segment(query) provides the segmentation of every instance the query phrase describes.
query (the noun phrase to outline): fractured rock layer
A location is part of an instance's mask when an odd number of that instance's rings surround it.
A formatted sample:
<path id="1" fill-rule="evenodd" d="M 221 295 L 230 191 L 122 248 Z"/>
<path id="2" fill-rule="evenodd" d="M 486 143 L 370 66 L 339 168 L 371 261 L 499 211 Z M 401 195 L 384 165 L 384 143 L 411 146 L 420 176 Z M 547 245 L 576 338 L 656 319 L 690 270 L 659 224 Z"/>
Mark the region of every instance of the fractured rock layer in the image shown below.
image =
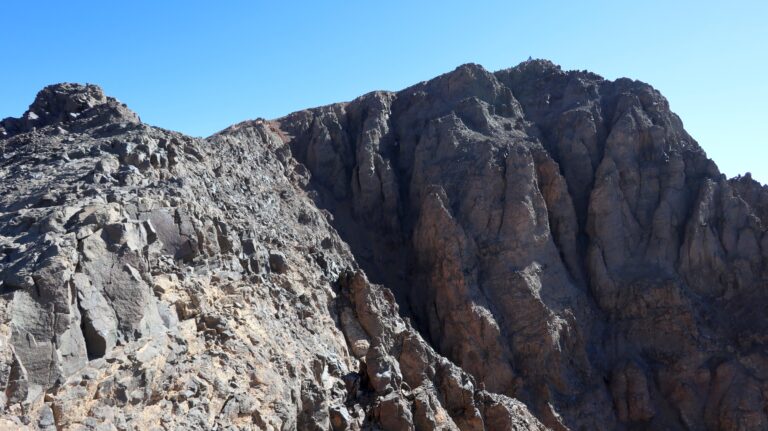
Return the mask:
<path id="1" fill-rule="evenodd" d="M 275 121 L 247 121 L 203 140 L 144 125 L 135 114 L 94 86 L 62 84 L 45 88 L 21 118 L 0 121 L 0 383 L 1 425 L 39 429 L 351 429 L 419 430 L 582 429 L 768 429 L 768 364 L 764 341 L 768 242 L 763 221 L 768 215 L 768 191 L 748 176 L 727 180 L 686 131 L 661 94 L 646 84 L 626 79 L 609 81 L 589 72 L 565 72 L 547 61 L 531 61 L 494 73 L 472 64 L 398 92 L 373 92 L 350 102 L 297 112 Z"/>
<path id="2" fill-rule="evenodd" d="M 520 401 L 482 390 L 471 376 L 435 352 L 401 316 L 390 290 L 368 282 L 348 248 L 299 185 L 306 180 L 301 167 L 291 158 L 280 138 L 266 127 L 254 127 L 245 141 L 221 135 L 205 141 L 141 124 L 135 115 L 96 88 L 65 84 L 45 88 L 22 120 L 3 120 L 6 137 L 0 141 L 0 323 L 0 407 L 3 411 L 0 429 L 261 429 L 272 430 L 401 429 L 480 430 L 493 422 L 532 430 L 545 429 Z M 30 124 L 25 118 L 45 119 Z"/>
<path id="3" fill-rule="evenodd" d="M 764 320 L 767 240 L 763 220 L 766 190 L 748 177 L 727 181 L 683 128 L 680 119 L 670 111 L 666 100 L 649 85 L 626 79 L 608 81 L 588 72 L 565 72 L 547 61 L 531 61 L 493 74 L 473 64 L 396 93 L 374 92 L 350 102 L 294 113 L 273 123 L 289 143 L 293 155 L 309 169 L 316 203 L 336 216 L 335 225 L 371 278 L 392 288 L 409 316 L 438 352 L 455 362 L 489 390 L 523 400 L 546 425 L 555 429 L 621 429 L 629 427 L 656 429 L 760 429 L 766 427 Z M 236 135 L 249 127 L 245 122 L 223 133 Z"/>

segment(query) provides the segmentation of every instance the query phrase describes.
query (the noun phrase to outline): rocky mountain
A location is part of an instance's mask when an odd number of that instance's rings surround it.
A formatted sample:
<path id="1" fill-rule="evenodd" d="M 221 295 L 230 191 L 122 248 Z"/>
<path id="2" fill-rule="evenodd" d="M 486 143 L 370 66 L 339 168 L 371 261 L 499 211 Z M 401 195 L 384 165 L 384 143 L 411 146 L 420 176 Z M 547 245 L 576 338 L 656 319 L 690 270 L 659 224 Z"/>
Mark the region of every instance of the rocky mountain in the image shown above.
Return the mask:
<path id="1" fill-rule="evenodd" d="M 767 274 L 768 270 L 768 190 L 747 176 L 727 180 L 686 131 L 662 95 L 645 83 L 623 79 L 608 81 L 590 72 L 564 71 L 550 62 L 537 60 L 493 73 L 473 64 L 398 92 L 374 92 L 349 102 L 297 112 L 280 119 L 242 122 L 203 140 L 143 124 L 137 115 L 93 85 L 59 84 L 43 89 L 23 117 L 0 121 L 0 396 L 0 428 L 58 430 L 264 429 L 269 430 L 768 430 Z"/>

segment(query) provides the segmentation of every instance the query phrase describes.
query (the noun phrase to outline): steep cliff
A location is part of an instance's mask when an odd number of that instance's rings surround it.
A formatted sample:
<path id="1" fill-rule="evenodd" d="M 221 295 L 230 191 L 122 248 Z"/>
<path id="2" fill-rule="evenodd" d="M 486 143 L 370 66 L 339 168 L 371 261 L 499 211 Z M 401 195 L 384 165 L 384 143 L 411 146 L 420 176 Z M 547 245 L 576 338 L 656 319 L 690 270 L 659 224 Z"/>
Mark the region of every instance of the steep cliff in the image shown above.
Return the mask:
<path id="1" fill-rule="evenodd" d="M 0 387 L 1 427 L 41 429 L 281 429 L 490 430 L 513 429 L 682 429 L 742 430 L 768 428 L 768 354 L 764 347 L 766 294 L 768 191 L 748 176 L 727 180 L 686 131 L 661 94 L 646 84 L 625 79 L 609 81 L 589 72 L 565 71 L 547 61 L 529 61 L 494 74 L 472 64 L 398 92 L 373 92 L 350 102 L 301 111 L 273 121 L 245 121 L 204 140 L 141 124 L 138 116 L 94 86 L 61 84 L 45 88 L 21 118 L 0 121 Z"/>
<path id="2" fill-rule="evenodd" d="M 531 61 L 494 73 L 472 64 L 396 93 L 372 93 L 347 103 L 298 112 L 274 122 L 287 138 L 293 155 L 309 169 L 316 203 L 336 216 L 334 224 L 370 277 L 394 290 L 405 312 L 435 348 L 493 391 L 523 400 L 546 425 L 555 429 L 617 429 L 636 427 L 655 429 L 766 429 L 764 318 L 767 242 L 763 220 L 766 190 L 748 177 L 728 181 L 685 130 L 663 96 L 646 84 L 626 79 L 609 81 L 589 72 L 565 72 L 547 61 Z"/>

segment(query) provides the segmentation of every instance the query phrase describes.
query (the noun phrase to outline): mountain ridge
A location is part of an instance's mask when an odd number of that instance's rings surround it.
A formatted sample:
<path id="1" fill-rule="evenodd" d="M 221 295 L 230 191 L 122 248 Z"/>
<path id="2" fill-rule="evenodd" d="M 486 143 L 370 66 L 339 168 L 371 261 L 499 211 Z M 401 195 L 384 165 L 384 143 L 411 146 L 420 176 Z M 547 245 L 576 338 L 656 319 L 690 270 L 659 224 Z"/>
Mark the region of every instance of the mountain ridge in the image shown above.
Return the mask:
<path id="1" fill-rule="evenodd" d="M 132 111 L 94 86 L 56 85 L 43 89 L 24 117 L 0 121 L 3 186 L 0 213 L 3 348 L 0 357 L 0 383 L 5 388 L 4 421 L 36 428 L 132 428 L 157 421 L 176 428 L 330 429 L 757 429 L 768 424 L 762 392 L 768 369 L 760 312 L 768 300 L 760 287 L 766 281 L 768 190 L 748 176 L 727 179 L 686 131 L 661 94 L 645 83 L 625 79 L 610 81 L 587 71 L 564 71 L 549 61 L 533 60 L 492 73 L 473 63 L 396 92 L 373 91 L 351 101 L 299 111 L 274 120 L 247 120 L 201 140 L 143 124 Z"/>

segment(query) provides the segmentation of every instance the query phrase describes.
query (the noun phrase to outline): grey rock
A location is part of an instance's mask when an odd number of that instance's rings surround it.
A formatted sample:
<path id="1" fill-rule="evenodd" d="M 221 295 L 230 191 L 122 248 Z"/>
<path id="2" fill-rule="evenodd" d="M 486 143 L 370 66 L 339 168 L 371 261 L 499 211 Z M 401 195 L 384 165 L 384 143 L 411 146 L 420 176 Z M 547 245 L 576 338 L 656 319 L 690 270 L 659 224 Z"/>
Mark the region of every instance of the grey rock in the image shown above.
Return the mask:
<path id="1" fill-rule="evenodd" d="M 547 61 L 530 61 L 493 74 L 474 64 L 395 93 L 373 92 L 348 103 L 297 112 L 276 121 L 295 158 L 311 171 L 310 189 L 335 218 L 334 224 L 370 278 L 391 288 L 404 310 L 440 353 L 457 363 L 490 391 L 522 399 L 551 428 L 622 429 L 624 423 L 676 427 L 680 416 L 692 428 L 730 429 L 730 422 L 716 419 L 695 420 L 713 405 L 694 392 L 702 390 L 713 357 L 733 354 L 734 337 L 759 344 L 754 324 L 736 323 L 726 315 L 751 316 L 767 300 L 758 287 L 766 271 L 763 251 L 765 188 L 746 177 L 727 181 L 684 129 L 661 94 L 644 83 L 623 79 L 609 81 L 589 72 L 565 71 Z M 618 369 L 630 361 L 660 381 Z M 223 133 L 243 137 L 254 124 L 244 123 Z M 767 417 L 752 409 L 750 426 L 759 427 Z M 598 375 L 615 375 L 613 387 L 594 378 Z M 421 379 L 424 371 L 418 370 L 409 380 Z M 612 399 L 615 410 L 600 407 Z M 674 405 L 672 414 L 661 405 Z"/>
<path id="2" fill-rule="evenodd" d="M 88 277 L 83 272 L 74 275 L 73 282 L 76 290 L 80 308 L 82 312 L 82 318 L 83 334 L 85 338 L 89 358 L 96 358 L 101 357 L 114 348 L 117 342 L 117 318 L 113 309 L 103 294 L 92 285 Z"/>
<path id="3" fill-rule="evenodd" d="M 547 61 L 531 61 L 494 73 L 472 64 L 398 92 L 374 92 L 349 102 L 298 112 L 274 121 L 256 120 L 234 125 L 205 140 L 141 124 L 136 115 L 94 86 L 61 84 L 44 88 L 24 115 L 0 123 L 0 426 L 50 428 L 69 429 L 423 429 L 428 430 L 541 429 L 768 429 L 765 389 L 768 378 L 765 331 L 768 190 L 747 176 L 726 180 L 684 129 L 664 98 L 649 85 L 626 79 L 609 81 L 589 72 L 565 71 Z"/>
<path id="4" fill-rule="evenodd" d="M 40 409 L 40 414 L 37 425 L 42 430 L 56 430 L 55 421 L 54 415 L 52 410 L 49 406 L 45 405 Z"/>

